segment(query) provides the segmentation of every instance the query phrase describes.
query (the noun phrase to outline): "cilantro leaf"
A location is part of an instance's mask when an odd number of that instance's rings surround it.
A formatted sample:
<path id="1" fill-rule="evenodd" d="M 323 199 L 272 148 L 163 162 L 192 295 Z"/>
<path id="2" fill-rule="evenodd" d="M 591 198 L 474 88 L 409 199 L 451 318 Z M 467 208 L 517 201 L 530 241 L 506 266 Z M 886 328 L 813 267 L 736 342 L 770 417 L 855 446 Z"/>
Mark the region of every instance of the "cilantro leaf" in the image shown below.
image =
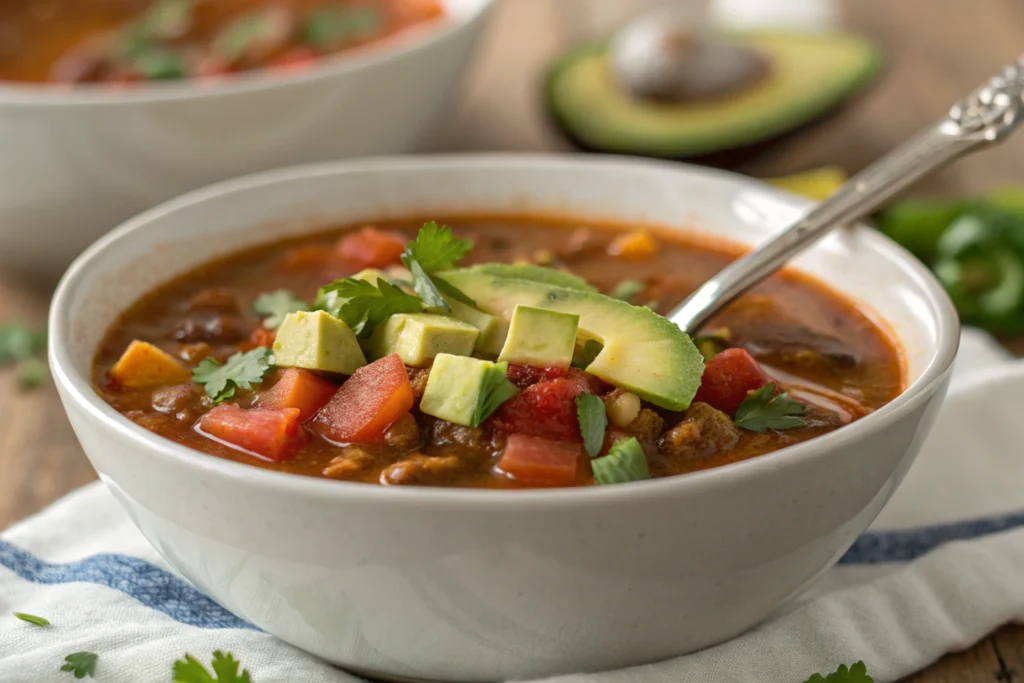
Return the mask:
<path id="1" fill-rule="evenodd" d="M 33 357 L 46 347 L 46 331 L 36 331 L 21 323 L 13 322 L 0 326 L 0 365 L 13 364 Z"/>
<path id="2" fill-rule="evenodd" d="M 302 40 L 307 44 L 321 51 L 335 50 L 349 40 L 368 37 L 379 32 L 383 21 L 382 13 L 375 7 L 321 7 L 311 12 L 305 19 L 301 28 Z"/>
<path id="3" fill-rule="evenodd" d="M 216 677 L 215 679 L 201 663 L 190 655 L 186 654 L 184 660 L 178 660 L 174 663 L 172 680 L 176 683 L 251 683 L 250 673 L 244 669 L 239 676 L 238 670 L 241 664 L 229 653 L 224 653 L 218 650 L 213 653 L 212 667 Z"/>
<path id="4" fill-rule="evenodd" d="M 27 391 L 39 387 L 44 383 L 48 373 L 48 365 L 44 360 L 35 357 L 22 360 L 17 367 L 17 378 L 18 386 L 21 391 Z"/>
<path id="5" fill-rule="evenodd" d="M 487 370 L 484 374 L 476 407 L 471 418 L 472 427 L 478 426 L 501 406 L 505 402 L 518 394 L 518 388 L 506 378 L 508 363 L 500 362 Z"/>
<path id="6" fill-rule="evenodd" d="M 617 284 L 610 294 L 614 298 L 631 303 L 634 297 L 644 291 L 645 287 L 643 283 L 633 279 L 624 279 Z"/>
<path id="7" fill-rule="evenodd" d="M 602 343 L 593 339 L 588 339 L 583 343 L 582 347 L 577 347 L 572 363 L 572 367 L 579 369 L 584 369 L 594 362 L 594 361 L 604 348 Z"/>
<path id="8" fill-rule="evenodd" d="M 846 665 L 840 665 L 836 671 L 823 677 L 821 674 L 814 674 L 803 683 L 873 683 L 873 679 L 868 675 L 866 666 L 863 661 L 859 661 L 848 668 Z"/>
<path id="9" fill-rule="evenodd" d="M 781 430 L 804 426 L 806 421 L 802 417 L 806 412 L 806 404 L 790 399 L 785 391 L 775 396 L 777 388 L 776 383 L 769 383 L 746 397 L 736 411 L 734 422 L 740 428 L 762 433 L 770 429 Z"/>
<path id="10" fill-rule="evenodd" d="M 252 305 L 254 311 L 264 317 L 263 324 L 267 329 L 277 329 L 289 313 L 309 310 L 308 304 L 288 290 L 280 289 L 275 291 L 262 294 L 256 298 Z"/>
<path id="11" fill-rule="evenodd" d="M 581 429 L 585 449 L 591 458 L 596 458 L 602 450 L 608 421 L 604 402 L 598 396 L 591 394 L 582 394 L 576 398 L 577 413 Z"/>
<path id="12" fill-rule="evenodd" d="M 605 456 L 591 460 L 594 479 L 600 485 L 607 485 L 649 479 L 650 475 L 647 460 L 639 441 L 634 436 L 616 442 Z"/>
<path id="13" fill-rule="evenodd" d="M 458 261 L 468 254 L 473 245 L 471 241 L 456 238 L 448 226 L 439 226 L 432 221 L 425 224 L 418 234 L 416 239 L 408 244 L 402 256 L 402 263 L 412 272 L 414 289 L 421 298 L 427 308 L 439 309 L 446 312 L 451 310 L 441 293 L 466 305 L 476 306 L 473 300 L 453 286 L 439 278 L 432 277 L 433 273 L 454 268 Z"/>
<path id="14" fill-rule="evenodd" d="M 439 309 L 446 311 L 450 311 L 450 306 L 444 299 L 434 282 L 418 262 L 414 260 L 410 260 L 406 264 L 413 276 L 413 285 L 416 292 L 422 300 L 424 305 L 428 308 Z"/>
<path id="15" fill-rule="evenodd" d="M 250 390 L 253 384 L 261 383 L 264 376 L 273 364 L 272 352 L 263 346 L 244 353 L 240 352 L 230 357 L 223 365 L 211 358 L 203 359 L 193 371 L 193 381 L 204 386 L 206 393 L 218 403 L 234 396 L 237 389 Z"/>
<path id="16" fill-rule="evenodd" d="M 65 657 L 65 663 L 59 670 L 73 673 L 74 677 L 78 679 L 84 678 L 87 675 L 94 677 L 95 668 L 98 658 L 97 654 L 89 652 L 79 652 L 70 654 Z"/>
<path id="17" fill-rule="evenodd" d="M 476 302 L 460 290 L 439 276 L 432 276 L 431 281 L 439 292 L 444 296 L 469 306 L 476 307 Z"/>
<path id="18" fill-rule="evenodd" d="M 416 313 L 422 311 L 423 305 L 420 298 L 404 291 L 382 278 L 378 278 L 376 284 L 354 278 L 346 278 L 320 288 L 317 297 L 317 307 L 342 320 L 359 336 L 368 337 L 376 327 L 393 315 L 400 313 Z"/>
<path id="19" fill-rule="evenodd" d="M 13 616 L 23 621 L 39 626 L 47 626 L 51 623 L 45 618 L 30 614 L 18 612 L 13 612 Z"/>

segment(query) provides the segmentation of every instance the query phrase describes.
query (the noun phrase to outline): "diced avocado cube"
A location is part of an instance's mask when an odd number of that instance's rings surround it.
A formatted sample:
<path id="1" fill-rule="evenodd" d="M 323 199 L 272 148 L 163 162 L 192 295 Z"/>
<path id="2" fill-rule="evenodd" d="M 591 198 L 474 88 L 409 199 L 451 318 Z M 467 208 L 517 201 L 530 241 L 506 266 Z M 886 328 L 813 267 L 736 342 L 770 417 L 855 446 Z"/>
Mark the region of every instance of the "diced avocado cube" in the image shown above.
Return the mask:
<path id="1" fill-rule="evenodd" d="M 467 356 L 458 356 L 440 353 L 434 360 L 419 408 L 423 413 L 464 426 L 478 426 L 503 403 L 519 391 L 506 377 L 508 363 L 496 363 Z"/>
<path id="2" fill-rule="evenodd" d="M 378 358 L 397 353 L 407 366 L 426 366 L 438 354 L 445 353 L 460 356 L 467 356 L 471 354 L 480 331 L 471 325 L 450 317 L 427 313 L 395 314 L 373 332 L 370 344 L 372 356 Z"/>
<path id="3" fill-rule="evenodd" d="M 310 370 L 349 375 L 367 363 L 355 334 L 344 322 L 321 310 L 309 312 L 297 312 L 288 314 L 278 329 L 274 346 L 275 364 L 280 367 L 296 367 Z"/>
<path id="4" fill-rule="evenodd" d="M 579 323 L 579 315 L 543 309 L 522 305 L 516 305 L 512 316 L 507 339 L 497 360 L 511 363 L 543 367 L 569 367 L 573 357 Z"/>
<path id="5" fill-rule="evenodd" d="M 452 316 L 474 327 L 480 331 L 475 344 L 475 349 L 483 354 L 496 357 L 501 351 L 506 339 L 509 327 L 508 322 L 467 305 L 453 299 L 446 299 L 451 309 Z"/>

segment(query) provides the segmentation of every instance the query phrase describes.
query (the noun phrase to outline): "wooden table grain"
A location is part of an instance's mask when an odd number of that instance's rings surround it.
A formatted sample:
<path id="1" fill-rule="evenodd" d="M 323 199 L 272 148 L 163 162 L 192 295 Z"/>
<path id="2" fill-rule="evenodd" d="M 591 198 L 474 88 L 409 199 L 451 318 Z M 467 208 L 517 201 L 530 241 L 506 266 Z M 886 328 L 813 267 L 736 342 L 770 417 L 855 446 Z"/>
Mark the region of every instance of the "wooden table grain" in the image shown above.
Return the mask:
<path id="1" fill-rule="evenodd" d="M 825 164 L 837 164 L 851 171 L 862 167 L 927 122 L 943 114 L 946 107 L 1024 49 L 1024 13 L 1018 0 L 848 0 L 844 6 L 847 26 L 874 38 L 886 53 L 887 72 L 878 85 L 831 120 L 778 147 L 741 170 L 756 175 L 777 175 Z M 567 44 L 593 34 L 602 24 L 600 13 L 615 9 L 616 0 L 504 0 L 499 6 L 455 111 L 432 147 L 438 151 L 572 151 L 543 116 L 540 85 L 546 67 Z M 0 530 L 95 477 L 75 439 L 52 386 L 28 393 L 17 393 L 12 372 L 0 372 Z M 915 683 L 1024 682 L 1024 627 L 1007 627 L 958 653 L 951 654 L 907 680 Z M 1024 184 L 1024 138 L 964 161 L 923 182 L 918 192 L 976 193 L 1003 184 Z M 50 292 L 0 280 L 0 320 L 16 319 L 43 324 Z M 619 0 L 621 9 L 638 6 L 634 0 Z M 1009 346 L 1024 353 L 1024 344 L 1017 342 Z"/>

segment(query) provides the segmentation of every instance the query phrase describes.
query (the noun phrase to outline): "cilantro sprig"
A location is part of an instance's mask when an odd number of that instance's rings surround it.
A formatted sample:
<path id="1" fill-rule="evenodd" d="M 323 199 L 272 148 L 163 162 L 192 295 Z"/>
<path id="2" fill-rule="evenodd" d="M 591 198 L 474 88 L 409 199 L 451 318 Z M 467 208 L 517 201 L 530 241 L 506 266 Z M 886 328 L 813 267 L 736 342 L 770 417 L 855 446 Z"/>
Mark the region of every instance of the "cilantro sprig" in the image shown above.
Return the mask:
<path id="1" fill-rule="evenodd" d="M 478 426 L 492 414 L 504 403 L 518 394 L 519 390 L 512 382 L 507 379 L 507 362 L 496 363 L 485 372 L 480 389 L 479 398 L 475 409 L 471 417 L 471 426 Z"/>
<path id="2" fill-rule="evenodd" d="M 65 664 L 61 666 L 61 671 L 69 672 L 73 674 L 75 678 L 82 679 L 87 675 L 94 678 L 96 663 L 99 656 L 95 653 L 82 651 L 70 654 L 65 657 Z"/>
<path id="3" fill-rule="evenodd" d="M 207 395 L 217 403 L 233 397 L 238 389 L 250 390 L 252 385 L 261 383 L 265 374 L 269 371 L 273 364 L 273 356 L 271 350 L 264 347 L 258 347 L 244 353 L 240 352 L 233 355 L 223 364 L 211 358 L 203 359 L 193 371 L 193 381 L 204 386 Z"/>
<path id="4" fill-rule="evenodd" d="M 868 675 L 866 666 L 863 661 L 859 661 L 849 667 L 841 664 L 835 672 L 822 676 L 822 674 L 814 674 L 803 683 L 873 683 L 873 679 Z"/>
<path id="5" fill-rule="evenodd" d="M 178 683 L 252 683 L 248 670 L 243 669 L 239 674 L 240 662 L 230 653 L 225 653 L 218 650 L 213 653 L 212 667 L 214 675 L 210 674 L 206 667 L 190 655 L 186 654 L 184 659 L 175 661 L 173 668 L 173 682 Z"/>
<path id="6" fill-rule="evenodd" d="M 624 279 L 617 284 L 610 293 L 612 297 L 626 302 L 631 303 L 634 297 L 644 291 L 645 287 L 642 282 L 632 279 Z"/>
<path id="7" fill-rule="evenodd" d="M 24 391 L 40 386 L 45 379 L 47 372 L 47 364 L 38 356 L 45 350 L 47 338 L 46 332 L 34 330 L 18 321 L 0 325 L 0 365 L 16 365 L 18 387 Z"/>
<path id="8" fill-rule="evenodd" d="M 13 616 L 14 616 L 22 621 L 41 627 L 50 625 L 50 621 L 45 618 L 35 615 L 19 612 L 13 612 Z"/>
<path id="9" fill-rule="evenodd" d="M 466 305 L 475 306 L 475 302 L 459 290 L 435 274 L 440 271 L 452 269 L 464 257 L 471 251 L 473 245 L 470 240 L 456 238 L 448 226 L 439 226 L 434 220 L 425 224 L 418 234 L 416 239 L 408 244 L 402 256 L 402 263 L 412 272 L 414 289 L 427 308 L 439 309 L 449 313 L 451 309 L 444 297 L 448 297 Z"/>
<path id="10" fill-rule="evenodd" d="M 393 315 L 400 313 L 416 313 L 422 310 L 423 304 L 418 297 L 408 293 L 382 278 L 378 278 L 376 284 L 354 278 L 342 279 L 320 288 L 317 297 L 317 307 L 340 319 L 348 325 L 357 336 L 368 337 L 376 327 Z"/>
<path id="11" fill-rule="evenodd" d="M 255 299 L 252 305 L 253 310 L 264 318 L 263 325 L 269 329 L 277 329 L 289 313 L 310 310 L 307 302 L 299 298 L 289 290 L 281 289 L 261 294 Z"/>
<path id="12" fill-rule="evenodd" d="M 582 394 L 576 398 L 577 413 L 579 421 L 585 449 L 591 458 L 596 458 L 602 450 L 608 421 L 604 402 L 598 396 L 591 394 Z"/>
<path id="13" fill-rule="evenodd" d="M 616 442 L 609 450 L 607 455 L 592 460 L 591 464 L 595 481 L 600 485 L 608 485 L 650 479 L 650 474 L 648 464 L 643 450 L 637 438 L 631 437 Z"/>
<path id="14" fill-rule="evenodd" d="M 777 387 L 776 383 L 769 383 L 746 397 L 737 410 L 733 421 L 738 427 L 752 431 L 762 433 L 770 430 L 782 430 L 804 426 L 806 423 L 803 417 L 807 409 L 805 404 L 789 398 L 786 391 L 776 395 Z"/>

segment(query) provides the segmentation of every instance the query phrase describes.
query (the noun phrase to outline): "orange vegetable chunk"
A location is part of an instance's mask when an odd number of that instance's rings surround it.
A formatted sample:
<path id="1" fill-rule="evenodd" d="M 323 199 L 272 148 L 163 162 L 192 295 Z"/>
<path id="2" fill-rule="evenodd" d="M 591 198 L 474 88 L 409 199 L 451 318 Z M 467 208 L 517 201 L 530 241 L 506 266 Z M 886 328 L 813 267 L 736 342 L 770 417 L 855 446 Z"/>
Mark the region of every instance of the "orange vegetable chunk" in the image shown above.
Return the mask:
<path id="1" fill-rule="evenodd" d="M 199 423 L 199 429 L 202 434 L 243 450 L 276 461 L 288 460 L 306 440 L 300 422 L 300 410 L 296 408 L 256 408 L 244 409 L 234 404 L 221 404 L 202 417 Z"/>
<path id="2" fill-rule="evenodd" d="M 288 368 L 282 373 L 281 377 L 274 386 L 259 396 L 257 403 L 260 408 L 295 408 L 300 411 L 299 418 L 301 423 L 314 416 L 334 395 L 338 389 L 338 385 L 307 370 L 299 368 Z"/>
<path id="3" fill-rule="evenodd" d="M 337 250 L 340 257 L 351 264 L 361 269 L 370 268 L 381 268 L 398 264 L 406 246 L 406 239 L 400 235 L 379 230 L 373 227 L 368 226 L 356 233 L 344 236 L 338 241 Z"/>
<path id="4" fill-rule="evenodd" d="M 657 245 L 653 238 L 644 230 L 635 230 L 630 232 L 617 236 L 609 246 L 609 254 L 629 260 L 641 260 L 649 258 L 655 254 Z"/>
<path id="5" fill-rule="evenodd" d="M 397 354 L 391 354 L 356 370 L 314 418 L 314 428 L 330 440 L 341 443 L 366 443 L 381 437 L 387 428 L 412 408 L 414 399 L 412 388 L 403 362 Z"/>
<path id="6" fill-rule="evenodd" d="M 568 486 L 576 483 L 577 470 L 580 457 L 583 452 L 581 444 L 553 440 L 520 433 L 508 434 L 506 446 L 498 465 L 499 469 L 516 480 L 527 484 L 543 486 Z"/>
<path id="7" fill-rule="evenodd" d="M 128 347 L 110 371 L 110 375 L 113 380 L 124 387 L 133 388 L 186 383 L 191 381 L 191 374 L 188 369 L 169 353 L 147 342 L 135 340 Z"/>

